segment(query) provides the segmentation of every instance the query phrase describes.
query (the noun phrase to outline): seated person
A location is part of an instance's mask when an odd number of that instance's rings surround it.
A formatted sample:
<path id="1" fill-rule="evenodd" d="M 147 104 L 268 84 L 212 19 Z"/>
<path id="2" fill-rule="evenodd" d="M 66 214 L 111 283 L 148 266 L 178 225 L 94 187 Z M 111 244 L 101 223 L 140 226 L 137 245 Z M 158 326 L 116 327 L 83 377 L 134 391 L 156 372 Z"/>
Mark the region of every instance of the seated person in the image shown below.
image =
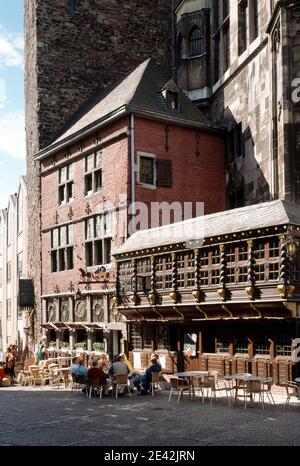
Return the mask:
<path id="1" fill-rule="evenodd" d="M 99 361 L 95 360 L 93 361 L 92 362 L 92 366 L 89 370 L 88 368 L 88 378 L 90 379 L 94 379 L 98 378 L 99 380 L 99 385 L 106 385 L 106 380 L 109 376 L 103 370 L 103 369 L 98 367 L 98 362 Z"/>
<path id="2" fill-rule="evenodd" d="M 104 353 L 100 356 L 99 363 L 99 367 L 106 373 L 108 373 L 108 370 L 110 366 L 110 364 L 106 354 Z"/>
<path id="3" fill-rule="evenodd" d="M 127 366 L 129 370 L 130 374 L 131 373 L 135 370 L 134 369 L 131 363 L 126 356 L 125 353 L 121 353 L 120 356 L 124 358 L 124 362 Z"/>
<path id="4" fill-rule="evenodd" d="M 74 374 L 78 377 L 80 376 L 86 378 L 88 377 L 88 371 L 87 367 L 85 367 L 83 358 L 79 362 L 78 368 L 75 370 Z"/>
<path id="5" fill-rule="evenodd" d="M 77 370 L 79 366 L 79 359 L 78 357 L 74 357 L 72 360 L 72 363 L 69 368 L 70 373 L 75 375 Z"/>
<path id="6" fill-rule="evenodd" d="M 120 355 L 118 357 L 117 355 L 116 361 L 110 368 L 108 372 L 110 376 L 114 378 L 117 375 L 121 375 L 125 374 L 128 375 L 130 371 L 129 370 L 128 366 L 125 364 L 124 360 L 124 356 Z"/>
<path id="7" fill-rule="evenodd" d="M 146 395 L 148 392 L 150 388 L 151 378 L 151 373 L 154 372 L 161 372 L 161 365 L 157 362 L 157 358 L 153 356 L 152 355 L 151 360 L 151 361 L 148 367 L 146 368 L 145 373 L 143 376 L 135 378 L 132 380 L 133 384 L 141 394 L 142 395 Z M 141 383 L 142 385 L 142 391 L 141 388 Z"/>

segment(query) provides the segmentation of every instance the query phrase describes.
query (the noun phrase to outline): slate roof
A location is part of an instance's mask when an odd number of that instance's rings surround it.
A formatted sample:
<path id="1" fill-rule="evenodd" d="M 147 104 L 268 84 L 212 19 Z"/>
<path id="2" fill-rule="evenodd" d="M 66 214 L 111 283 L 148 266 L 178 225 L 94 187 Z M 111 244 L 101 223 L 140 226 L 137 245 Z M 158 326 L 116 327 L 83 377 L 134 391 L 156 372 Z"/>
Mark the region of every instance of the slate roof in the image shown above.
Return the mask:
<path id="1" fill-rule="evenodd" d="M 162 97 L 162 91 L 166 84 L 172 85 L 172 80 L 165 76 L 163 72 L 156 63 L 152 59 L 148 59 L 141 64 L 124 78 L 120 80 L 115 84 L 97 93 L 84 103 L 68 122 L 61 132 L 58 138 L 49 146 L 37 154 L 37 158 L 51 148 L 71 139 L 76 135 L 95 126 L 102 121 L 104 122 L 115 115 L 121 115 L 132 112 L 136 114 L 140 114 L 146 117 L 171 121 L 176 124 L 201 128 L 212 131 L 221 131 L 220 127 L 209 120 L 191 101 L 183 92 L 179 90 L 181 107 L 179 112 L 166 108 L 164 99 Z M 173 84 L 177 87 L 174 81 Z"/>
<path id="2" fill-rule="evenodd" d="M 115 255 L 151 248 L 178 243 L 181 243 L 219 236 L 274 226 L 286 225 L 290 225 L 300 226 L 300 205 L 281 200 L 277 200 L 269 202 L 263 203 L 235 209 L 212 214 L 161 227 L 135 232 L 115 253 Z"/>

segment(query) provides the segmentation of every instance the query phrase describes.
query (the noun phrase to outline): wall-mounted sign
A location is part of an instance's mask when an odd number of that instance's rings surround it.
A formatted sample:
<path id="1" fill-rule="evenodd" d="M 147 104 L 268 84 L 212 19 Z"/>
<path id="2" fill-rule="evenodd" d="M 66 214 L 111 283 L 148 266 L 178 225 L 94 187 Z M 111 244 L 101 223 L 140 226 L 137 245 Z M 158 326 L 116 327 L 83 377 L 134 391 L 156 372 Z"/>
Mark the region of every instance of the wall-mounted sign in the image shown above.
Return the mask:
<path id="1" fill-rule="evenodd" d="M 197 353 L 197 334 L 193 334 L 188 333 L 184 334 L 184 354 L 188 357 L 195 357 Z"/>

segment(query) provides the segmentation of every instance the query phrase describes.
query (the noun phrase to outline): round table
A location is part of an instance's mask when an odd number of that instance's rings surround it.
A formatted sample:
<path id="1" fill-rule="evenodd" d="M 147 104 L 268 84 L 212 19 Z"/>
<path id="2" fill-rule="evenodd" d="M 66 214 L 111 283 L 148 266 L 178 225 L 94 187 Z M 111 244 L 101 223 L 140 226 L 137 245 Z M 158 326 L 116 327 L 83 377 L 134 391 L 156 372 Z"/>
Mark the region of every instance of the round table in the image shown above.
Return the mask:
<path id="1" fill-rule="evenodd" d="M 176 376 L 179 378 L 185 378 L 191 387 L 192 389 L 193 394 L 193 398 L 195 398 L 195 387 L 193 383 L 192 384 L 192 379 L 197 378 L 201 378 L 205 377 L 209 375 L 209 372 L 207 371 L 189 371 L 185 372 L 179 372 L 174 374 L 174 376 Z"/>

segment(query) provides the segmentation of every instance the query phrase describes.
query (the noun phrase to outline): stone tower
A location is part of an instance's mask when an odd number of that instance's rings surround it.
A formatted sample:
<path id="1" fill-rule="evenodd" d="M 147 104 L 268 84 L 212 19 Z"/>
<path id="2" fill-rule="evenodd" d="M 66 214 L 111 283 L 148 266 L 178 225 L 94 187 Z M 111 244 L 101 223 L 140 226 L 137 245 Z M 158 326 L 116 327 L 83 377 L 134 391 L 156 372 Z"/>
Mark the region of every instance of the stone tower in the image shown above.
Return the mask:
<path id="1" fill-rule="evenodd" d="M 34 154 L 49 144 L 68 119 L 85 100 L 98 90 L 115 81 L 147 57 L 151 56 L 170 73 L 171 68 L 172 8 L 173 0 L 93 0 L 24 0 L 25 12 L 25 96 L 26 118 L 27 157 L 28 207 L 29 220 L 28 241 L 28 260 L 29 276 L 34 282 L 36 303 L 33 335 L 35 340 L 40 336 L 41 259 L 40 236 L 40 189 L 39 166 L 34 160 Z"/>

